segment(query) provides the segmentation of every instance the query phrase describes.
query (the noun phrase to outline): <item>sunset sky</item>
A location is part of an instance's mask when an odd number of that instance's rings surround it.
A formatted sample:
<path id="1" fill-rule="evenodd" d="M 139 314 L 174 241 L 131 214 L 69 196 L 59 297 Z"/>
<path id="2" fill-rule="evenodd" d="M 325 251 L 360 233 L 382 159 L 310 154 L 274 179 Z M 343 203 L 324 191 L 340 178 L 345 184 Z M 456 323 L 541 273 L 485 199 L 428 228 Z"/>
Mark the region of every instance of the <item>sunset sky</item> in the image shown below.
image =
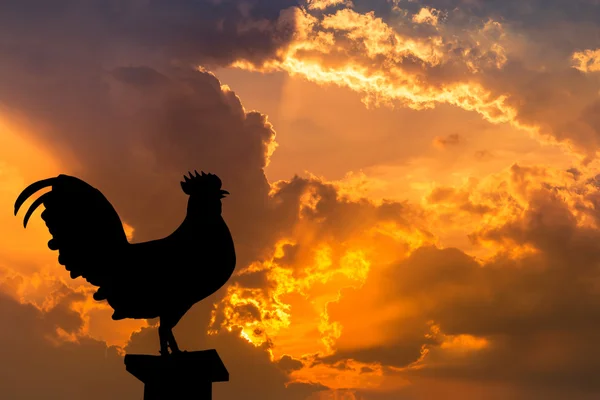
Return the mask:
<path id="1" fill-rule="evenodd" d="M 238 255 L 237 272 L 223 289 L 188 312 L 173 332 L 185 350 L 217 349 L 230 372 L 231 382 L 214 384 L 216 400 L 477 400 L 597 399 L 600 394 L 600 161 L 600 0 L 0 0 L 0 191 L 0 399 L 142 399 L 142 384 L 124 370 L 124 353 L 158 354 L 157 320 L 112 321 L 109 305 L 93 301 L 94 288 L 81 279 L 72 280 L 46 244 L 50 236 L 37 211 L 26 230 L 13 213 L 14 199 L 30 182 L 64 173 L 80 177 L 103 192 L 117 210 L 133 243 L 168 236 L 185 216 L 187 198 L 178 184 L 185 172 L 196 169 L 217 174 L 231 195 L 223 200 L 223 214 L 233 234 Z"/>

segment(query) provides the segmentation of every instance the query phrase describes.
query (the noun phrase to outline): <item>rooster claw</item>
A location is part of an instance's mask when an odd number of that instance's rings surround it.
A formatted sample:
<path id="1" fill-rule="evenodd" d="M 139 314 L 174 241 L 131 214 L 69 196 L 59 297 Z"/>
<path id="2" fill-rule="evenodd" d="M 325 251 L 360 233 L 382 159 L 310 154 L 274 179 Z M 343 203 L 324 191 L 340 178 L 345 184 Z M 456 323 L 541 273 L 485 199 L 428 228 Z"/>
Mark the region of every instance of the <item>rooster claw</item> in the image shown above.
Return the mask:
<path id="1" fill-rule="evenodd" d="M 161 351 L 163 350 L 159 351 L 159 352 L 161 356 L 173 356 L 180 355 L 184 353 L 187 353 L 187 351 L 176 350 L 171 352 L 168 350 Z"/>

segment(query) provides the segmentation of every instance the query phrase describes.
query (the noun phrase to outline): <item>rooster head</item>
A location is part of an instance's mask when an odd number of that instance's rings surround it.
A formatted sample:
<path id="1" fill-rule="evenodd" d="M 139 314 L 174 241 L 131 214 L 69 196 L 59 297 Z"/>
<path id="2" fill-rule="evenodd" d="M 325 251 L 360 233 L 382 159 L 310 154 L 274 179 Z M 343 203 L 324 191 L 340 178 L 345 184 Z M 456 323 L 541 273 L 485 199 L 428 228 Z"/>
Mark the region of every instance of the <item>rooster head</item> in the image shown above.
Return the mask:
<path id="1" fill-rule="evenodd" d="M 193 175 L 190 171 L 188 176 L 184 174 L 184 181 L 181 182 L 181 186 L 184 193 L 188 195 L 199 195 L 209 197 L 218 197 L 220 200 L 230 193 L 229 192 L 221 189 L 222 183 L 219 177 L 210 173 L 206 174 L 203 170 L 200 175 L 196 170 Z"/>

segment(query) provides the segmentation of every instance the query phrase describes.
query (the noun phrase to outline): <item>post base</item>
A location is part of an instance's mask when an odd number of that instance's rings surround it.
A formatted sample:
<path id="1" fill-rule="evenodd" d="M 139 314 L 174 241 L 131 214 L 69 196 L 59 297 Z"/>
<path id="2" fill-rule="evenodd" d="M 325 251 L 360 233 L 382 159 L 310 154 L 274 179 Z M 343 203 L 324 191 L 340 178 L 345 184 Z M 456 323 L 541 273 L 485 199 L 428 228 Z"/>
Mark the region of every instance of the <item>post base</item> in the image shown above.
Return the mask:
<path id="1" fill-rule="evenodd" d="M 212 382 L 229 382 L 229 374 L 215 349 L 201 351 L 187 352 L 166 356 L 140 355 L 126 355 L 124 360 L 127 371 L 144 383 L 144 400 L 176 400 L 185 399 L 210 400 L 212 396 Z"/>

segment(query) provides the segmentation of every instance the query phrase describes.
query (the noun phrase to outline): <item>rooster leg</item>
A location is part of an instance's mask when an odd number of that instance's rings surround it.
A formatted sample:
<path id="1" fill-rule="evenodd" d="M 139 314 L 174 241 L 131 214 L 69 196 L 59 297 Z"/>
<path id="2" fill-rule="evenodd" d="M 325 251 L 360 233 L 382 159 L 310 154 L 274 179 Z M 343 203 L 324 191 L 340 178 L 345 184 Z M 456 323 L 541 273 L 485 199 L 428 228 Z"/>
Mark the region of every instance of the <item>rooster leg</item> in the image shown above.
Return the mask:
<path id="1" fill-rule="evenodd" d="M 159 334 L 160 346 L 161 347 L 160 352 L 161 355 L 169 355 L 169 349 L 171 350 L 170 354 L 181 353 L 181 352 L 175 340 L 171 327 L 161 322 L 158 329 Z"/>
<path id="2" fill-rule="evenodd" d="M 172 329 L 168 329 L 168 344 L 170 349 L 173 354 L 175 353 L 179 353 L 181 352 L 175 340 L 174 336 L 172 332 Z"/>
<path id="3" fill-rule="evenodd" d="M 164 356 L 169 355 L 169 351 L 168 340 L 170 329 L 167 328 L 161 324 L 160 324 L 158 329 L 160 345 L 160 354 Z"/>

